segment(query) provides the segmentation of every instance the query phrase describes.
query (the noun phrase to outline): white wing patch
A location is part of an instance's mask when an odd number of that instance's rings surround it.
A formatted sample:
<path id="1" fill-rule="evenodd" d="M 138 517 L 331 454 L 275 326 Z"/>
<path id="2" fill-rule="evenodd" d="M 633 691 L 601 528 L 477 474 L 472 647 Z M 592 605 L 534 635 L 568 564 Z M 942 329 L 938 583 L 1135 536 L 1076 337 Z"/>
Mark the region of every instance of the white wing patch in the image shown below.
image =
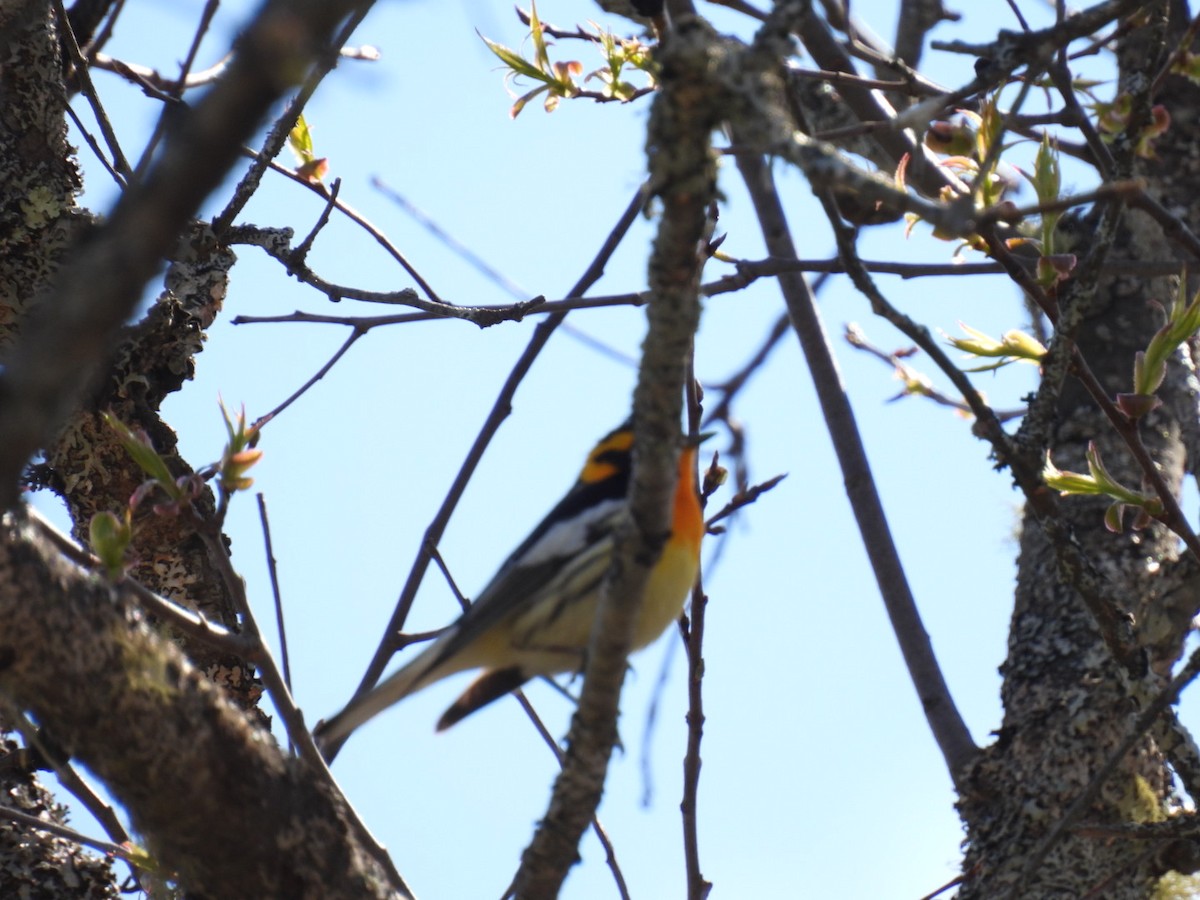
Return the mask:
<path id="1" fill-rule="evenodd" d="M 595 541 L 593 531 L 598 524 L 609 518 L 627 502 L 622 498 L 607 500 L 597 504 L 568 520 L 554 525 L 518 560 L 514 560 L 517 564 L 534 566 L 554 559 L 577 554 L 588 544 Z"/>

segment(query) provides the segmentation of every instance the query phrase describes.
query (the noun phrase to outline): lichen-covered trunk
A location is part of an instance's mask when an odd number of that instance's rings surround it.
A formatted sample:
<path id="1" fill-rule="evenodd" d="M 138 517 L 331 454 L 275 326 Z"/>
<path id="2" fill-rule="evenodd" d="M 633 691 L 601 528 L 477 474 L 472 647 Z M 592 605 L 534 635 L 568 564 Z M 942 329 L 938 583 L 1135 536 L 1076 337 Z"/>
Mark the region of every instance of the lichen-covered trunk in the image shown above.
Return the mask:
<path id="1" fill-rule="evenodd" d="M 1028 515 L 1021 536 L 1015 603 L 1003 675 L 1004 723 L 972 772 L 973 792 L 959 803 L 968 838 L 961 898 L 1144 898 L 1152 896 L 1167 866 L 1150 843 L 1071 828 L 1034 867 L 1031 863 L 1048 834 L 1127 735 L 1139 710 L 1127 685 L 1137 677 L 1115 662 L 1082 600 L 1061 580 L 1055 553 L 1038 522 Z M 1105 502 L 1069 497 L 1061 505 L 1080 547 L 1133 620 L 1147 665 L 1162 676 L 1178 654 L 1184 632 L 1164 624 L 1160 600 L 1178 567 L 1179 540 L 1159 525 L 1140 531 L 1111 532 L 1104 527 Z M 1130 392 L 1134 357 L 1162 323 L 1177 286 L 1167 280 L 1103 275 L 1093 296 L 1074 299 L 1087 304 L 1088 314 L 1076 338 L 1081 353 L 1109 396 Z M 1187 224 L 1200 221 L 1193 209 L 1200 195 L 1200 173 L 1194 149 L 1200 139 L 1197 89 L 1173 77 L 1153 100 L 1168 107 L 1173 125 L 1154 145 L 1156 159 L 1140 158 L 1119 140 L 1112 146 L 1119 176 L 1147 178 L 1148 192 Z M 1125 484 L 1139 489 L 1143 478 L 1125 443 L 1076 378 L 1068 377 L 1058 401 L 1056 420 L 1048 437 L 1054 463 L 1061 469 L 1087 472 L 1085 453 L 1093 441 L 1108 469 Z M 1169 811 L 1172 785 L 1166 762 L 1148 736 L 1124 757 L 1078 825 L 1159 821 Z M 1141 438 L 1168 484 L 1177 492 L 1190 465 L 1197 415 L 1190 360 L 1175 359 L 1159 394 L 1164 404 L 1140 423 Z M 1121 90 L 1135 92 L 1159 71 L 1188 22 L 1182 17 L 1169 21 L 1164 4 L 1147 4 L 1147 20 L 1120 48 Z M 1141 260 L 1179 258 L 1160 225 L 1138 210 L 1124 211 L 1110 258 Z M 1079 222 L 1078 254 L 1087 254 L 1094 220 Z M 1185 624 L 1195 609 L 1173 619 Z"/>
<path id="2" fill-rule="evenodd" d="M 28 14 L 17 4 L 0 2 L 0 143 L 0 361 L 14 339 L 16 323 L 55 268 L 76 227 L 75 195 L 81 184 L 67 137 L 65 119 L 66 94 L 60 77 L 62 66 L 57 35 L 51 17 Z M 107 898 L 119 895 L 109 861 L 87 852 L 75 842 L 5 819 L 0 822 L 0 896 L 42 898 Z M 8 757 L 10 764 L 0 767 L 0 795 L 5 805 L 53 824 L 66 825 L 66 815 L 31 766 L 11 764 L 14 757 Z M 0 738 L 0 758 L 17 750 L 17 742 Z"/>

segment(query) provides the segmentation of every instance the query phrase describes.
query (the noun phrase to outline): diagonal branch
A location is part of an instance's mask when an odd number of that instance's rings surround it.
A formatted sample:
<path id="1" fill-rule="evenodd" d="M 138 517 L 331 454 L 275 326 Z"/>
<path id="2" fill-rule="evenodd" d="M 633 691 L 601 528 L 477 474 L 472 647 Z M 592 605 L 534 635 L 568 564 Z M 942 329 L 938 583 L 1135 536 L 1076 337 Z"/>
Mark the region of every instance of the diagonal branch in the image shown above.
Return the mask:
<path id="1" fill-rule="evenodd" d="M 511 410 L 511 404 L 517 390 L 556 328 L 562 323 L 566 315 L 564 311 L 548 317 L 538 325 L 533 336 L 507 378 L 437 513 L 427 528 L 423 540 L 379 645 L 363 676 L 355 696 L 361 696 L 375 686 L 393 655 L 406 644 L 401 640 L 401 633 L 426 572 L 452 515 L 494 434 Z M 639 188 L 594 259 L 570 293 L 581 297 L 603 274 L 605 266 L 645 205 L 645 186 Z M 335 741 L 326 748 L 326 758 L 331 764 L 343 744 Z"/>
<path id="2" fill-rule="evenodd" d="M 179 121 L 156 164 L 124 193 L 106 223 L 80 243 L 58 282 L 31 316 L 0 378 L 0 432 L 6 436 L 0 447 L 0 507 L 8 508 L 18 500 L 17 477 L 25 463 L 68 414 L 105 360 L 117 329 L 135 309 L 142 290 L 201 203 L 229 171 L 250 136 L 299 71 L 327 44 L 333 31 L 350 13 L 370 6 L 365 0 L 287 2 L 279 0 L 267 4 L 244 35 L 227 75 Z"/>
<path id="3" fill-rule="evenodd" d="M 955 784 L 959 784 L 978 751 L 946 685 L 918 611 L 893 540 L 848 399 L 810 291 L 802 277 L 794 273 L 780 274 L 779 281 L 792 323 L 802 345 L 843 474 L 853 511 L 891 622 L 924 711 Z M 786 218 L 769 168 L 759 157 L 739 156 L 738 165 L 759 219 L 767 249 L 773 257 L 794 258 L 796 253 Z"/>
<path id="4" fill-rule="evenodd" d="M 151 840 L 156 860 L 193 894 L 214 897 L 320 896 L 330 898 L 411 896 L 400 878 L 373 857 L 329 777 L 296 758 L 289 758 L 220 691 L 108 583 L 68 561 L 24 510 L 0 515 L 0 617 L 5 623 L 0 650 L 0 690 L 17 708 L 30 711 L 64 748 L 97 775 L 128 812 L 134 829 Z"/>

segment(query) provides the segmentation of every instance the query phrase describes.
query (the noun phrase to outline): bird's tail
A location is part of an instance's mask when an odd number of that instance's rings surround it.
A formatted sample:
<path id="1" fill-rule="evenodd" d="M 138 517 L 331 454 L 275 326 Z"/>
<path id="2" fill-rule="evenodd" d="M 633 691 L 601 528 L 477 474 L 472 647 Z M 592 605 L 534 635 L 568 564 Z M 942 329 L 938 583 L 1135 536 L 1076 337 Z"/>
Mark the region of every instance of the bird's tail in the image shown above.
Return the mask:
<path id="1" fill-rule="evenodd" d="M 330 761 L 349 735 L 360 726 L 388 707 L 449 673 L 435 673 L 436 658 L 440 652 L 439 642 L 435 642 L 413 660 L 370 691 L 355 697 L 339 712 L 330 719 L 320 722 L 314 730 L 314 737 L 325 758 Z"/>

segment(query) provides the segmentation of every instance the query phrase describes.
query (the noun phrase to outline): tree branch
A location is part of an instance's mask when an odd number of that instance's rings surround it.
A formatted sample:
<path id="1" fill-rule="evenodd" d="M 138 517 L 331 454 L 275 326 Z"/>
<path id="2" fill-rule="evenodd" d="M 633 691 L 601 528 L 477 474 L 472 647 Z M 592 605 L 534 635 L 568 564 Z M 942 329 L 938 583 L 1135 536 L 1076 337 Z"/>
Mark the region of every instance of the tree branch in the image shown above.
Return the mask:
<path id="1" fill-rule="evenodd" d="M 780 288 L 809 366 L 847 489 L 847 493 L 890 620 L 926 716 L 953 780 L 958 785 L 978 751 L 945 683 L 913 597 L 877 491 L 855 419 L 813 299 L 803 278 L 793 273 L 779 276 Z M 758 216 L 767 248 L 773 257 L 795 257 L 795 249 L 770 170 L 759 158 L 739 157 L 738 164 Z"/>
<path id="2" fill-rule="evenodd" d="M 188 220 L 232 166 L 244 144 L 294 77 L 327 45 L 333 30 L 351 13 L 370 5 L 363 0 L 289 2 L 272 0 L 245 33 L 227 75 L 179 121 L 156 164 L 123 194 L 107 222 L 76 247 L 71 262 L 28 320 L 0 378 L 0 432 L 6 436 L 0 447 L 0 508 L 9 508 L 18 500 L 17 477 L 31 455 L 67 417 L 81 394 L 94 379 L 112 344 L 117 329 L 134 310 L 142 290 L 163 257 L 169 256 Z"/>
<path id="3" fill-rule="evenodd" d="M 568 750 L 545 816 L 524 853 L 513 885 L 521 900 L 556 897 L 570 866 L 578 859 L 578 843 L 600 800 L 611 752 L 617 737 L 618 702 L 637 615 L 649 573 L 671 528 L 671 502 L 677 478 L 678 437 L 688 352 L 699 320 L 700 245 L 705 236 L 708 208 L 715 196 L 715 162 L 709 138 L 721 115 L 722 97 L 710 78 L 718 47 L 713 30 L 698 18 L 681 16 L 661 53 L 661 93 L 656 97 L 648 129 L 648 155 L 651 184 L 663 203 L 663 214 L 648 270 L 652 297 L 648 310 L 648 331 L 634 397 L 635 460 L 627 518 L 618 528 L 613 560 L 605 581 L 588 651 L 583 688 L 568 736 Z"/>
<path id="4" fill-rule="evenodd" d="M 0 691 L 54 734 L 56 741 L 98 775 L 128 811 L 135 829 L 149 840 L 154 858 L 194 893 L 217 897 L 254 896 L 393 897 L 410 895 L 402 881 L 374 863 L 370 848 L 358 841 L 343 800 L 326 776 L 295 758 L 285 758 L 274 743 L 196 669 L 170 640 L 159 635 L 110 585 L 67 562 L 28 517 L 17 510 L 0 518 L 0 619 L 6 623 L 0 641 Z"/>

